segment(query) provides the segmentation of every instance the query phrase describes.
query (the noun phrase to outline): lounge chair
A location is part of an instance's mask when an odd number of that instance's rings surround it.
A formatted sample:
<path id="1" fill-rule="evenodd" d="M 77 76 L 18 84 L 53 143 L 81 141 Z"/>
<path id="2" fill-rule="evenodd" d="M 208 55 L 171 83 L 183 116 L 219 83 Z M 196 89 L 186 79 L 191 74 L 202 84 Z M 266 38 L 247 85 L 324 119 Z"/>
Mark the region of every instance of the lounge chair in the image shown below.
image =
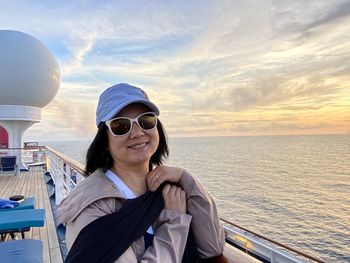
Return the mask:
<path id="1" fill-rule="evenodd" d="M 4 242 L 0 242 L 0 262 L 23 263 L 44 263 L 43 254 L 43 246 L 41 240 L 34 240 L 28 239 L 26 240 L 16 240 Z"/>
<path id="2" fill-rule="evenodd" d="M 23 240 L 25 237 L 24 232 L 29 231 L 31 227 L 40 227 L 44 226 L 45 210 L 43 209 L 24 209 L 22 210 L 8 211 L 0 213 L 0 229 L 1 241 L 5 240 L 7 234 L 13 235 L 15 233 L 20 232 Z"/>
<path id="3" fill-rule="evenodd" d="M 19 171 L 17 163 L 17 156 L 3 156 L 1 157 L 0 158 L 0 173 L 13 173 L 16 175 L 17 175 Z"/>

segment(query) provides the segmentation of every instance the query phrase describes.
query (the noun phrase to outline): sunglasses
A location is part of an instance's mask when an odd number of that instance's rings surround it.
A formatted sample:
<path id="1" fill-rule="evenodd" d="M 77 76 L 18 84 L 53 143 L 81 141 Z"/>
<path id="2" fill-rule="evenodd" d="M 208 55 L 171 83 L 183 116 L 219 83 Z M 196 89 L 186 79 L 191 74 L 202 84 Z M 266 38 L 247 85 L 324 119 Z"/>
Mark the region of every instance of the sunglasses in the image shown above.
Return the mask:
<path id="1" fill-rule="evenodd" d="M 131 129 L 132 129 L 132 125 L 134 122 L 144 131 L 149 131 L 155 128 L 157 124 L 157 116 L 155 113 L 151 112 L 145 112 L 147 113 L 143 113 L 138 116 L 134 118 L 123 117 L 119 117 L 109 120 L 105 122 L 106 124 L 113 136 L 124 136 L 130 133 Z"/>

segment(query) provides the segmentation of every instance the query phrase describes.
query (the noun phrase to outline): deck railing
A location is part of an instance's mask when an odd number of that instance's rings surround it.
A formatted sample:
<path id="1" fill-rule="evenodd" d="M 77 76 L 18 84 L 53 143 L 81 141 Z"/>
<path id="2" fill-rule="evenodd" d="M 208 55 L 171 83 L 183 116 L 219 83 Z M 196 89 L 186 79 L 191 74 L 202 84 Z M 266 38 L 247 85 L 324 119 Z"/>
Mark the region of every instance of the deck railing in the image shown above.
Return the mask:
<path id="1" fill-rule="evenodd" d="M 46 162 L 46 150 L 44 146 L 35 146 L 37 147 L 19 148 L 0 148 L 0 157 L 3 156 L 17 156 L 18 163 L 22 163 L 26 164 L 26 167 L 24 167 L 20 166 L 21 170 L 25 170 L 28 166 L 43 164 Z"/>
<path id="2" fill-rule="evenodd" d="M 227 242 L 239 247 L 242 250 L 248 253 L 254 253 L 257 257 L 269 261 L 267 262 L 276 263 L 280 262 L 287 263 L 287 262 L 294 263 L 313 262 L 322 263 L 326 263 L 326 262 L 316 257 L 281 243 L 245 228 L 222 218 L 219 219 L 224 223 L 224 229 L 226 233 L 226 240 Z"/>
<path id="3" fill-rule="evenodd" d="M 54 182 L 55 187 L 56 201 L 56 205 L 60 204 L 62 200 L 76 185 L 78 183 L 83 179 L 84 169 L 83 165 L 69 157 L 49 147 L 46 147 L 47 166 L 47 170 L 50 174 Z"/>
<path id="4" fill-rule="evenodd" d="M 226 241 L 231 244 L 250 254 L 255 256 L 264 262 L 279 263 L 294 263 L 311 262 L 326 263 L 318 258 L 270 239 L 231 222 L 222 218 L 220 219 L 223 223 L 226 234 Z M 29 163 L 37 163 L 41 161 L 45 161 L 45 168 L 49 173 L 54 182 L 55 190 L 56 204 L 58 205 L 67 194 L 83 179 L 84 169 L 83 165 L 69 157 L 47 146 L 40 146 L 29 149 L 6 149 L 6 151 L 0 150 L 0 155 L 4 154 L 8 154 L 12 151 L 21 151 L 22 156 L 28 156 L 27 159 Z"/>

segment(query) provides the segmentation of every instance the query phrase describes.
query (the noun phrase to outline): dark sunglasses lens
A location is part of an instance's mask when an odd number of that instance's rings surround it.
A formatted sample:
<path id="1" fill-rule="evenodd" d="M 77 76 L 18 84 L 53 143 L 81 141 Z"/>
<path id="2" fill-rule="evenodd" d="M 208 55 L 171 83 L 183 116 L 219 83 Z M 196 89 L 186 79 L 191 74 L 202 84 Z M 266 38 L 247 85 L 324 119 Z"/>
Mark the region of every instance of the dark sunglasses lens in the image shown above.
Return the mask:
<path id="1" fill-rule="evenodd" d="M 144 114 L 138 118 L 138 123 L 141 128 L 145 130 L 149 130 L 154 128 L 156 125 L 157 121 L 157 117 L 155 115 L 151 114 Z"/>
<path id="2" fill-rule="evenodd" d="M 130 129 L 131 125 L 130 120 L 126 119 L 116 119 L 111 122 L 110 125 L 112 132 L 116 135 L 123 135 L 128 133 Z"/>

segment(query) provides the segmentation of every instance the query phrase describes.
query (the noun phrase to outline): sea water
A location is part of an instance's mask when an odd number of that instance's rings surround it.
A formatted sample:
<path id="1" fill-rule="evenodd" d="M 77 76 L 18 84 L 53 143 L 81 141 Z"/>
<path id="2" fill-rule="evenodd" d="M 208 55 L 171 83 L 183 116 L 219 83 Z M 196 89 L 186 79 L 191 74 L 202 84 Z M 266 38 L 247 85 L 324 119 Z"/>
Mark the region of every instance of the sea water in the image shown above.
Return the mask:
<path id="1" fill-rule="evenodd" d="M 167 163 L 185 168 L 196 176 L 216 201 L 221 217 L 287 245 L 321 258 L 328 262 L 350 262 L 350 135 L 321 135 L 319 136 L 272 136 L 250 137 L 218 137 L 196 138 L 169 138 L 170 156 Z M 43 142 L 82 163 L 85 163 L 85 155 L 90 141 L 69 141 Z"/>

